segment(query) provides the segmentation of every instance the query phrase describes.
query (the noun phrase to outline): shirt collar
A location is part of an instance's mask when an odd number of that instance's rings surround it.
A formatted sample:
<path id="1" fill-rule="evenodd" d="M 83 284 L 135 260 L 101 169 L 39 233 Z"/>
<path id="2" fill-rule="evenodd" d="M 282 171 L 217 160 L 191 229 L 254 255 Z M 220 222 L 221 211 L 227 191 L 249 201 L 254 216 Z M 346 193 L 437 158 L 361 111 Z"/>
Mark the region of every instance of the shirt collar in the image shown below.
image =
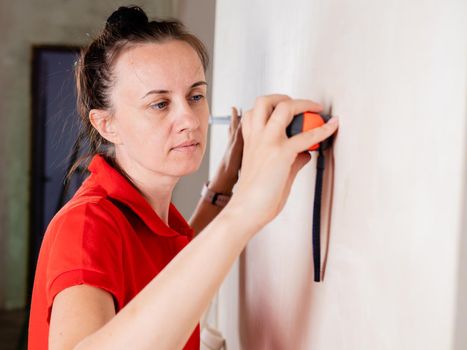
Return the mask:
<path id="1" fill-rule="evenodd" d="M 103 188 L 108 196 L 122 203 L 128 207 L 156 234 L 164 236 L 173 236 L 186 235 L 191 239 L 195 233 L 172 203 L 170 203 L 169 212 L 169 226 L 166 225 L 153 209 L 147 201 L 135 187 L 119 172 L 114 168 L 100 155 L 95 155 L 88 166 L 91 176 L 98 185 Z"/>

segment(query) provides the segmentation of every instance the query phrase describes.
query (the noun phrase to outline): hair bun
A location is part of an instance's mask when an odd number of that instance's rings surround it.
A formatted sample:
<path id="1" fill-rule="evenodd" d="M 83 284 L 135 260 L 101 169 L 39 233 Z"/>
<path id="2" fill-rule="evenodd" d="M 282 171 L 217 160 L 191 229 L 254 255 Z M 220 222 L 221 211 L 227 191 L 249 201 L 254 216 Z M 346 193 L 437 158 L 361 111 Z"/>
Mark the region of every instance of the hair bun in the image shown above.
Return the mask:
<path id="1" fill-rule="evenodd" d="M 144 11 L 138 6 L 133 6 L 127 7 L 121 6 L 111 14 L 107 20 L 105 29 L 113 31 L 116 30 L 120 31 L 123 29 L 130 27 L 139 27 L 148 24 L 148 18 Z"/>

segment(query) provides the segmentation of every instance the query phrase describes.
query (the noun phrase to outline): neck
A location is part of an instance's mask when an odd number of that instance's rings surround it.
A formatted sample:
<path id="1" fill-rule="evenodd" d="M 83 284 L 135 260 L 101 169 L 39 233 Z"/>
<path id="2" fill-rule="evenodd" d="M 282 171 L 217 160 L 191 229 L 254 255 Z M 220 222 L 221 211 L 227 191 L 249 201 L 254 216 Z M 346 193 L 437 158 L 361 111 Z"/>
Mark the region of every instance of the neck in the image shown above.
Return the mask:
<path id="1" fill-rule="evenodd" d="M 166 225 L 168 225 L 169 209 L 171 201 L 173 189 L 174 189 L 176 182 L 172 184 L 158 184 L 135 179 L 131 177 L 133 183 L 143 195 L 153 209 Z"/>
<path id="2" fill-rule="evenodd" d="M 124 174 L 140 192 L 163 222 L 168 226 L 169 209 L 174 188 L 179 179 L 177 178 L 157 173 L 142 167 L 138 164 L 134 162 L 128 162 L 122 157 L 117 157 L 117 165 Z"/>

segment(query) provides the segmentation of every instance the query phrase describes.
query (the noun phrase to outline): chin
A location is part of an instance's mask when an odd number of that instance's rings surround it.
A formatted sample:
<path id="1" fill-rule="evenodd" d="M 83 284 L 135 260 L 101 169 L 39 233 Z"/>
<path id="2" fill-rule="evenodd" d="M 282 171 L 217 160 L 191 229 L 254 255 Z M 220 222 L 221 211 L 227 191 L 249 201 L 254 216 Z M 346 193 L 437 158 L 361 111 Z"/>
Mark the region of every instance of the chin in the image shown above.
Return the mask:
<path id="1" fill-rule="evenodd" d="M 189 175 L 198 171 L 202 162 L 204 154 L 204 149 L 201 149 L 202 152 L 196 154 L 189 155 L 185 155 L 176 159 L 172 159 L 171 162 L 174 166 L 170 168 L 174 170 L 171 173 L 175 176 L 182 176 Z"/>
<path id="2" fill-rule="evenodd" d="M 197 162 L 194 162 L 193 159 L 190 163 L 192 164 L 185 164 L 185 167 L 181 164 L 177 164 L 177 165 L 173 170 L 173 175 L 176 176 L 180 177 L 192 174 L 198 171 L 201 164 L 201 161 Z"/>

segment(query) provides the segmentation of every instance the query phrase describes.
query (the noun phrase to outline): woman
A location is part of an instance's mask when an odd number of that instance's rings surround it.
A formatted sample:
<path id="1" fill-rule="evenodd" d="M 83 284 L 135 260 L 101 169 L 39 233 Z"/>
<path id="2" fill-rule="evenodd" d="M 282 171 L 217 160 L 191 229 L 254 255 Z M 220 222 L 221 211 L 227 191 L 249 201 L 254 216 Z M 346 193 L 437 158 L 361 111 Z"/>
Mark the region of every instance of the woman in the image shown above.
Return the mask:
<path id="1" fill-rule="evenodd" d="M 177 22 L 150 22 L 139 7 L 121 7 L 110 16 L 102 34 L 83 51 L 77 66 L 78 102 L 83 123 L 94 156 L 89 166 L 91 174 L 71 200 L 54 218 L 47 229 L 37 267 L 31 311 L 29 349 L 199 349 L 199 319 L 234 262 L 252 236 L 279 213 L 285 202 L 296 174 L 311 158 L 306 149 L 330 136 L 338 128 L 335 118 L 320 128 L 288 139 L 284 131 L 295 114 L 308 110 L 320 112 L 321 106 L 309 100 L 294 100 L 281 94 L 257 98 L 254 108 L 245 113 L 241 123 L 244 147 L 235 120 L 232 126 L 232 139 L 222 166 L 209 185 L 209 200 L 202 199 L 188 225 L 170 202 L 173 189 L 179 178 L 198 170 L 205 148 L 209 113 L 206 98 L 205 75 L 207 56 L 202 44 Z M 237 183 L 240 151 L 243 146 L 242 171 Z M 236 191 L 225 206 L 236 181 Z M 192 240 L 195 232 L 202 232 Z"/>

